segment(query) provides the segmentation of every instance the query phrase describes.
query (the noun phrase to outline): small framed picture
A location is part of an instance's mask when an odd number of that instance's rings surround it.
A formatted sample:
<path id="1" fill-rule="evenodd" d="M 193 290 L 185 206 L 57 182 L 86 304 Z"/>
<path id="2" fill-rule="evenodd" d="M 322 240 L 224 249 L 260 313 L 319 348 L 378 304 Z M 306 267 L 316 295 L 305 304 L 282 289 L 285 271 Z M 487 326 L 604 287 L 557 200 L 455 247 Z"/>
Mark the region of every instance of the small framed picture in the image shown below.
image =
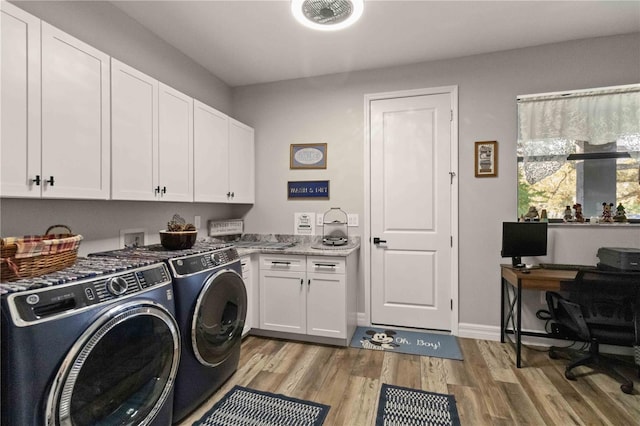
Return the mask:
<path id="1" fill-rule="evenodd" d="M 496 177 L 498 168 L 498 145 L 497 141 L 480 141 L 475 143 L 475 177 Z"/>
<path id="2" fill-rule="evenodd" d="M 327 143 L 320 143 L 318 144 L 291 144 L 290 149 L 290 169 L 327 169 Z"/>

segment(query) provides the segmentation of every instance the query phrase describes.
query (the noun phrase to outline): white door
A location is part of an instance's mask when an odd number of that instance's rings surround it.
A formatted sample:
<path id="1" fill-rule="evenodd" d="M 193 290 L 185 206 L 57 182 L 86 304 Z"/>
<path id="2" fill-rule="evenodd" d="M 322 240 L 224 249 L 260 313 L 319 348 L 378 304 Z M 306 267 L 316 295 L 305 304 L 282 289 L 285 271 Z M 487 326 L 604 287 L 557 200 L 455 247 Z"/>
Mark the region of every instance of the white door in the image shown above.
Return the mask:
<path id="1" fill-rule="evenodd" d="M 233 203 L 245 203 L 250 204 L 255 202 L 255 159 L 254 136 L 254 129 L 233 119 L 229 119 L 229 184 L 230 194 L 229 201 Z"/>
<path id="2" fill-rule="evenodd" d="M 40 197 L 42 184 L 40 168 L 41 150 L 40 127 L 41 123 L 40 112 L 40 20 L 5 1 L 0 1 L 1 14 L 0 33 L 1 84 L 0 133 L 0 196 Z"/>
<path id="3" fill-rule="evenodd" d="M 110 81 L 109 56 L 42 21 L 42 171 L 44 182 L 42 197 L 54 198 L 108 199 L 110 195 L 110 97 L 109 93 Z"/>
<path id="4" fill-rule="evenodd" d="M 193 99 L 182 93 L 159 82 L 159 179 L 160 199 L 166 201 L 193 201 Z"/>
<path id="5" fill-rule="evenodd" d="M 226 203 L 228 199 L 227 194 L 229 190 L 229 153 L 229 118 L 224 114 L 194 99 L 194 202 L 219 202 Z"/>
<path id="6" fill-rule="evenodd" d="M 156 189 L 158 177 L 158 81 L 112 58 L 111 63 L 112 119 L 112 200 L 153 200 L 157 198 Z"/>
<path id="7" fill-rule="evenodd" d="M 451 279 L 452 239 L 451 187 L 452 101 L 451 92 L 370 101 L 371 187 L 371 321 L 376 324 L 443 330 L 451 330 Z"/>

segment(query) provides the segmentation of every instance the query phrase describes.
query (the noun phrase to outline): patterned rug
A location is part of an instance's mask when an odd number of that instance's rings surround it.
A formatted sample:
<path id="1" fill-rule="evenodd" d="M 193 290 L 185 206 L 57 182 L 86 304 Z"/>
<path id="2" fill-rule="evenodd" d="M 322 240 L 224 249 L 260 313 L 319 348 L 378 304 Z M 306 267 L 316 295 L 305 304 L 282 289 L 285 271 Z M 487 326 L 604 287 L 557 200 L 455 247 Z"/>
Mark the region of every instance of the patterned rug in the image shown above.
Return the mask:
<path id="1" fill-rule="evenodd" d="M 418 426 L 461 426 L 454 396 L 395 386 L 382 383 L 375 426 L 403 426 L 407 425 Z"/>
<path id="2" fill-rule="evenodd" d="M 309 401 L 292 398 L 282 395 L 250 389 L 239 386 L 235 386 L 199 420 L 195 422 L 193 426 L 284 426 L 318 426 L 322 425 L 329 411 L 329 406 Z"/>
<path id="3" fill-rule="evenodd" d="M 462 360 L 462 355 L 455 336 L 411 331 L 386 329 L 371 327 L 357 327 L 352 339 L 350 346 L 353 347 L 374 350 L 380 350 L 410 354 L 443 358 Z"/>

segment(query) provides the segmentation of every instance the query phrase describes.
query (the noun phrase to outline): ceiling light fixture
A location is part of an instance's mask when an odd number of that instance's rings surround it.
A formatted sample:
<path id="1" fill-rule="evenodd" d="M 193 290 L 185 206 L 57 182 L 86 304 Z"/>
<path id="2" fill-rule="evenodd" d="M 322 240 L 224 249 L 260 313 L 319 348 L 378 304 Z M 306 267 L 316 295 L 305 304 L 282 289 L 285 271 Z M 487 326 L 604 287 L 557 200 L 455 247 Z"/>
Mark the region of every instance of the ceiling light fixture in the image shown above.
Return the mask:
<path id="1" fill-rule="evenodd" d="M 343 29 L 353 24 L 361 17 L 364 7 L 364 0 L 291 0 L 291 7 L 292 13 L 296 20 L 305 26 L 313 29 L 325 31 L 333 31 Z"/>

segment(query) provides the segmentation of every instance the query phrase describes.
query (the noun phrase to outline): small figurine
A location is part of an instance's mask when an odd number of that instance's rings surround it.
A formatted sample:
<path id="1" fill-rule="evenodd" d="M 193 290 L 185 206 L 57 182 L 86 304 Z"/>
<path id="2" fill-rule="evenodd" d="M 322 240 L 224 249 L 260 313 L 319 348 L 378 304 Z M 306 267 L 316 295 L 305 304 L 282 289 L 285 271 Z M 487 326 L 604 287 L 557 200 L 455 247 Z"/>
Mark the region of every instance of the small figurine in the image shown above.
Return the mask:
<path id="1" fill-rule="evenodd" d="M 563 217 L 564 222 L 568 222 L 573 221 L 573 217 L 571 208 L 572 207 L 567 205 L 564 212 Z"/>
<path id="2" fill-rule="evenodd" d="M 524 215 L 526 221 L 533 221 L 537 220 L 539 215 L 538 214 L 537 208 L 534 206 L 530 206 L 528 212 Z"/>
<path id="3" fill-rule="evenodd" d="M 582 205 L 579 203 L 573 204 L 573 208 L 575 212 L 575 221 L 579 223 L 584 223 L 585 219 L 582 212 Z"/>
<path id="4" fill-rule="evenodd" d="M 604 202 L 602 203 L 603 209 L 603 210 L 601 218 L 601 222 L 608 223 L 614 222 L 613 221 L 611 211 L 612 206 L 613 208 L 613 203 L 606 204 L 608 203 Z"/>
<path id="5" fill-rule="evenodd" d="M 545 209 L 541 209 L 540 216 L 540 221 L 543 222 L 548 222 L 547 210 Z"/>
<path id="6" fill-rule="evenodd" d="M 616 209 L 616 213 L 612 220 L 615 222 L 626 223 L 627 219 L 625 209 L 624 207 L 620 202 Z"/>

